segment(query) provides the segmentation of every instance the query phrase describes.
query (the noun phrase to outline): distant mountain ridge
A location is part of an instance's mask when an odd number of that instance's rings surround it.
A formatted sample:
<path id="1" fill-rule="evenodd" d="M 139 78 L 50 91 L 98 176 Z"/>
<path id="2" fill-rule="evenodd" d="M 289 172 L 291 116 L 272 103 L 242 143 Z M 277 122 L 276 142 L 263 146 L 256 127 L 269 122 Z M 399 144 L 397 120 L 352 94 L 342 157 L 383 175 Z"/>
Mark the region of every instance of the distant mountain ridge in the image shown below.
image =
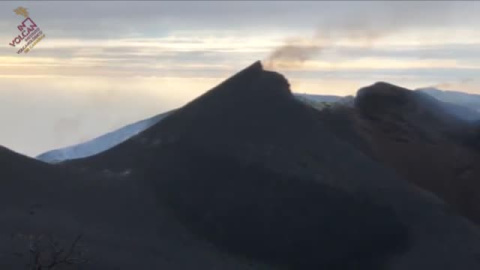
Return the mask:
<path id="1" fill-rule="evenodd" d="M 80 144 L 53 150 L 40 154 L 36 158 L 45 162 L 52 163 L 56 163 L 68 160 L 83 158 L 97 154 L 113 147 L 139 133 L 162 120 L 168 113 L 164 113 L 126 126 Z M 480 121 L 480 95 L 468 94 L 462 92 L 450 91 L 444 91 L 433 88 L 420 88 L 414 91 L 421 92 L 440 100 L 446 111 L 461 119 L 471 122 Z M 335 103 L 353 107 L 354 96 L 347 96 L 323 95 L 299 93 L 294 93 L 294 96 L 299 100 L 317 109 L 323 109 Z"/>
<path id="2" fill-rule="evenodd" d="M 164 119 L 172 111 L 170 111 L 133 123 L 90 140 L 86 142 L 66 147 L 48 151 L 37 156 L 36 158 L 42 161 L 50 163 L 55 163 L 92 156 L 107 150 L 119 144 L 141 132 Z M 345 97 L 326 95 L 300 94 L 294 94 L 299 100 L 319 109 L 324 108 L 326 103 L 343 102 L 349 102 L 349 97 L 343 98 Z"/>
<path id="3" fill-rule="evenodd" d="M 421 88 L 415 90 L 415 91 L 428 94 L 429 95 L 444 103 L 446 110 L 460 118 L 467 121 L 471 122 L 480 121 L 480 95 L 466 93 L 457 91 L 441 90 L 431 87 Z"/>
<path id="4" fill-rule="evenodd" d="M 82 158 L 94 155 L 100 153 L 113 147 L 139 133 L 157 123 L 172 112 L 163 113 L 138 122 L 133 123 L 90 140 L 86 142 L 63 148 L 52 150 L 39 155 L 36 158 L 42 161 L 50 163 L 56 163 L 68 160 Z"/>
<path id="5" fill-rule="evenodd" d="M 424 92 L 442 101 L 449 102 L 468 107 L 476 111 L 480 111 L 480 95 L 450 90 L 441 90 L 437 88 L 431 87 L 426 87 L 424 88 L 419 88 L 415 90 L 417 91 Z"/>

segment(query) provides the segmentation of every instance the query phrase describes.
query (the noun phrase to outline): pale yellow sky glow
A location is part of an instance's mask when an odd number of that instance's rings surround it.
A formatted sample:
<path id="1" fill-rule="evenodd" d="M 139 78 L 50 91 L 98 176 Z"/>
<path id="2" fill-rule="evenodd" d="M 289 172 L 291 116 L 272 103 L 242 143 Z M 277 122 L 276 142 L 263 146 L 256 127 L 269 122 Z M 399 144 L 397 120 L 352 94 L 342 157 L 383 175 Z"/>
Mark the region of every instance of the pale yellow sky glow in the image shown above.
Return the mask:
<path id="1" fill-rule="evenodd" d="M 238 2 L 234 3 L 192 2 L 117 2 L 64 3 L 56 2 L 4 2 L 0 3 L 0 114 L 0 125 L 10 127 L 0 133 L 0 144 L 29 155 L 34 155 L 47 150 L 80 142 L 124 125 L 182 105 L 256 60 L 265 60 L 276 49 L 287 43 L 317 47 L 316 51 L 298 63 L 285 60 L 277 62 L 276 69 L 288 77 L 295 92 L 336 95 L 352 95 L 360 87 L 379 81 L 386 81 L 411 88 L 439 85 L 452 87 L 456 90 L 480 94 L 479 82 L 480 60 L 479 3 L 413 2 L 403 3 L 371 2 L 341 2 L 341 3 L 319 2 Z M 27 54 L 16 55 L 17 49 L 7 45 L 18 33 L 16 27 L 21 19 L 12 10 L 20 5 L 27 7 L 31 16 L 47 36 Z M 36 131 L 32 134 L 32 124 Z"/>

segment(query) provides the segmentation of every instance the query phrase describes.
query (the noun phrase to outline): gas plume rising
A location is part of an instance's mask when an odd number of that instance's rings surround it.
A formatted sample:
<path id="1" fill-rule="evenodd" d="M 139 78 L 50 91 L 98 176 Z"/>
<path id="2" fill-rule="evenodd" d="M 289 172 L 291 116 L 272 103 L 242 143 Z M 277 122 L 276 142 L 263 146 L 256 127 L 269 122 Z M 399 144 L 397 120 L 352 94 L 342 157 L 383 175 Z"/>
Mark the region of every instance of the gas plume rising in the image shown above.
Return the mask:
<path id="1" fill-rule="evenodd" d="M 277 48 L 263 61 L 265 68 L 275 70 L 283 70 L 300 69 L 307 61 L 312 59 L 321 54 L 324 49 L 331 49 L 343 43 L 351 44 L 367 48 L 373 45 L 378 39 L 387 35 L 390 31 L 389 27 L 381 26 L 373 26 L 365 22 L 347 21 L 333 28 L 329 27 L 321 27 L 317 28 L 313 36 L 309 37 L 296 37 L 287 39 L 283 45 Z"/>
<path id="2" fill-rule="evenodd" d="M 303 65 L 305 61 L 311 59 L 320 53 L 324 47 L 321 41 L 312 39 L 311 40 L 298 38 L 292 38 L 283 45 L 272 52 L 267 59 L 263 61 L 264 64 L 267 69 L 294 69 L 299 68 Z"/>

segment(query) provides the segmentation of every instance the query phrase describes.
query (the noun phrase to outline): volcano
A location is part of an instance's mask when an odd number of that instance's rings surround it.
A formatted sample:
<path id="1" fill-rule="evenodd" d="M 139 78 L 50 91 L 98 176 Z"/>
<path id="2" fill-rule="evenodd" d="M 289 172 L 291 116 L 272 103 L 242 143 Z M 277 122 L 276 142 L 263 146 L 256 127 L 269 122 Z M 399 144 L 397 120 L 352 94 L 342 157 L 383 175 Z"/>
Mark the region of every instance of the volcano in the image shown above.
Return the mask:
<path id="1" fill-rule="evenodd" d="M 55 165 L 45 164 L 5 150 L 0 153 L 1 204 L 0 221 L 0 249 L 9 251 L 3 253 L 0 266 L 22 265 L 30 252 L 20 252 L 35 238 L 23 236 L 52 235 L 67 247 L 77 235 L 82 235 L 82 244 L 75 256 L 83 255 L 83 246 L 88 252 L 87 269 L 390 269 L 474 269 L 479 268 L 480 234 L 476 226 L 434 195 L 416 186 L 396 170 L 368 154 L 368 146 L 362 138 L 351 140 L 329 121 L 332 117 L 301 102 L 292 95 L 288 82 L 281 74 L 264 70 L 260 62 L 256 62 L 142 132 L 100 154 Z M 20 250 L 12 252 L 11 245 Z"/>

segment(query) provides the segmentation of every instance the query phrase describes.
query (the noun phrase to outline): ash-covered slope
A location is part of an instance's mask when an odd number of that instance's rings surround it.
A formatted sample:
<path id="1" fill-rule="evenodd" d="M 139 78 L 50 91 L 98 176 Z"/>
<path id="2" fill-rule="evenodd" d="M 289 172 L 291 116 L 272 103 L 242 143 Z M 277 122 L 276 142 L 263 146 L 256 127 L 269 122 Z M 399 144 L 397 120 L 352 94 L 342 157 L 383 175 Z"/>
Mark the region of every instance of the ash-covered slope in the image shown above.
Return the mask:
<path id="1" fill-rule="evenodd" d="M 107 269 L 118 266 L 133 267 L 137 265 L 144 267 L 155 264 L 154 256 L 161 254 L 152 237 L 155 233 L 155 218 L 147 213 L 152 212 L 151 198 L 146 190 L 142 189 L 140 183 L 134 183 L 125 175 L 88 174 L 53 166 L 12 152 L 2 147 L 0 151 L 0 269 L 48 269 L 47 264 L 56 269 Z M 52 259 L 59 249 L 64 249 L 55 263 Z M 75 261 L 72 266 L 68 265 L 64 259 Z M 82 236 L 74 248 L 75 238 Z M 82 263 L 87 259 L 89 263 Z M 58 246 L 51 245 L 57 242 Z M 71 249 L 71 255 L 67 255 Z M 35 262 L 37 255 L 39 260 Z"/>
<path id="2" fill-rule="evenodd" d="M 325 123 L 321 113 L 293 98 L 286 80 L 279 74 L 262 70 L 261 63 L 255 63 L 145 131 L 125 142 L 99 155 L 67 163 L 68 166 L 95 171 L 110 170 L 114 172 L 131 171 L 131 176 L 150 183 L 160 205 L 198 237 L 214 244 L 218 249 L 278 267 L 298 269 L 428 269 L 474 269 L 480 266 L 477 253 L 480 249 L 480 237 L 477 228 L 451 210 L 434 196 L 411 185 L 392 170 L 361 153 L 356 144 L 339 138 L 336 129 Z"/>
<path id="3" fill-rule="evenodd" d="M 167 209 L 157 202 L 156 194 L 151 192 L 151 185 L 130 173 L 113 173 L 109 171 L 91 172 L 51 165 L 18 154 L 4 148 L 0 148 L 0 269 L 90 269 L 94 270 L 117 269 L 273 269 L 273 267 L 251 260 L 231 255 L 214 247 L 208 242 L 198 238 L 174 218 L 169 215 Z"/>
<path id="4" fill-rule="evenodd" d="M 171 112 L 166 112 L 128 125 L 88 141 L 83 143 L 63 148 L 52 150 L 39 155 L 36 158 L 42 161 L 50 163 L 56 163 L 68 160 L 88 157 L 99 153 L 109 149 L 115 146 L 159 122 Z"/>
<path id="5" fill-rule="evenodd" d="M 365 153 L 376 160 L 398 171 L 404 178 L 417 185 L 433 192 L 448 202 L 456 209 L 474 221 L 480 222 L 480 164 L 480 148 L 475 148 L 478 136 L 478 130 L 474 125 L 461 120 L 444 108 L 444 104 L 423 93 L 402 88 L 384 83 L 378 83 L 359 90 L 355 103 L 355 108 L 336 108 L 322 112 L 322 116 L 336 131 L 339 136 L 356 145 Z"/>

